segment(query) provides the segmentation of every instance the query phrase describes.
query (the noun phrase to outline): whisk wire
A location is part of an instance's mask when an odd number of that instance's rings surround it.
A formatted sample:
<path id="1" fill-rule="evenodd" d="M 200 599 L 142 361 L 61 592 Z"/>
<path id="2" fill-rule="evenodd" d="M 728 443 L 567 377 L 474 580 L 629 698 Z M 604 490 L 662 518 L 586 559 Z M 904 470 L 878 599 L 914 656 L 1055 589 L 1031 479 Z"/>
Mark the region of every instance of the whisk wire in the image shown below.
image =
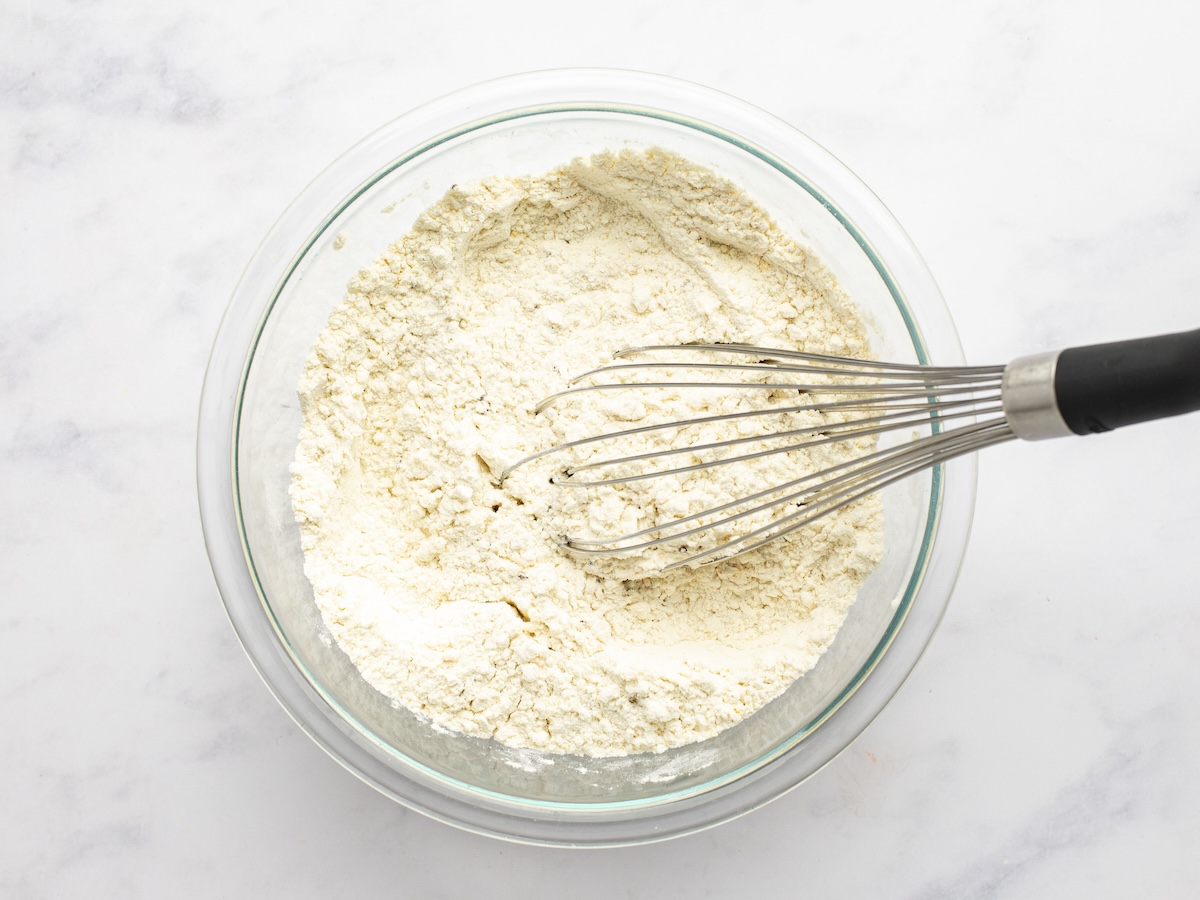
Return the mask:
<path id="1" fill-rule="evenodd" d="M 739 392 L 739 396 L 754 397 L 774 392 L 796 392 L 804 397 L 803 403 L 681 418 L 592 435 L 537 451 L 502 472 L 501 481 L 517 468 L 544 457 L 606 442 L 618 443 L 636 436 L 739 420 L 772 421 L 767 417 L 811 413 L 826 415 L 826 421 L 772 431 L 584 461 L 568 466 L 551 481 L 578 489 L 615 486 L 763 459 L 770 456 L 879 437 L 905 428 L 919 433 L 913 438 L 883 449 L 867 450 L 853 458 L 647 528 L 617 537 L 571 537 L 564 542 L 571 551 L 585 555 L 614 555 L 673 545 L 684 556 L 665 565 L 664 570 L 722 560 L 748 553 L 926 468 L 1016 436 L 1005 417 L 1002 396 L 1004 367 L 940 367 L 872 361 L 742 345 L 690 344 L 626 348 L 615 355 L 618 360 L 663 353 L 696 354 L 701 358 L 620 362 L 603 366 L 571 379 L 568 388 L 545 398 L 535 408 L 535 413 L 591 392 L 642 390 Z M 743 380 L 661 380 L 658 374 L 680 372 L 738 374 Z M 714 455 L 686 465 L 665 465 L 639 471 L 639 465 L 686 455 Z M 746 533 L 727 535 L 731 525 L 749 519 Z M 755 445 L 772 444 L 751 452 L 726 452 Z M 753 361 L 720 361 L 721 355 Z M 711 547 L 701 545 L 708 537 L 717 539 Z M 758 526 L 755 517 L 774 516 Z M 601 477 L 577 477 L 582 473 L 600 473 Z"/>
<path id="2" fill-rule="evenodd" d="M 841 367 L 810 364 L 802 365 L 787 365 L 765 360 L 754 363 L 678 362 L 659 361 L 636 363 L 609 364 L 578 375 L 567 382 L 572 385 L 597 375 L 632 371 L 685 369 L 692 370 L 750 371 L 760 372 L 766 370 L 773 372 L 836 376 L 843 377 L 855 374 L 878 379 L 909 379 L 921 375 L 926 382 L 935 378 L 943 382 L 957 379 L 975 381 L 981 380 L 980 373 L 967 370 L 951 370 L 936 376 L 927 370 L 916 368 L 849 369 Z M 997 382 L 1001 379 L 1002 371 L 994 376 Z"/>
<path id="3" fill-rule="evenodd" d="M 559 479 L 555 482 L 569 486 L 590 487 L 624 484 L 667 475 L 683 474 L 714 467 L 747 462 L 769 456 L 882 434 L 906 426 L 918 427 L 934 422 L 934 417 L 910 418 L 903 421 L 885 421 L 894 417 L 890 415 L 856 420 L 850 423 L 826 424 L 780 432 L 767 436 L 755 435 L 691 446 L 667 449 L 577 465 L 567 470 L 568 479 Z M 746 443 L 797 436 L 816 433 L 822 436 L 812 440 L 782 445 L 751 453 L 714 459 L 685 466 L 653 470 L 632 475 L 585 481 L 575 480 L 572 476 L 582 471 L 689 453 L 728 448 Z M 976 411 L 972 409 L 956 412 L 947 412 L 938 417 L 937 422 L 976 416 Z M 865 427 L 859 426 L 874 422 L 883 423 Z"/>
<path id="4" fill-rule="evenodd" d="M 575 395 L 596 391 L 611 391 L 635 389 L 695 389 L 793 391 L 812 394 L 825 393 L 851 394 L 858 393 L 928 397 L 931 388 L 928 382 L 913 381 L 887 385 L 850 383 L 834 384 L 788 382 L 767 382 L 668 381 L 664 382 L 623 382 L 594 384 L 570 388 L 547 397 L 535 407 L 535 413 L 540 413 L 556 402 Z M 990 386 L 999 387 L 1001 381 L 998 377 L 978 382 L 959 382 L 955 380 L 937 388 L 939 394 L 971 393 Z M 597 373 L 609 371 L 601 369 Z"/>
<path id="5" fill-rule="evenodd" d="M 707 560 L 721 553 L 719 560 L 726 560 L 760 548 L 775 540 L 786 536 L 834 512 L 921 471 L 955 457 L 1016 438 L 1005 422 L 988 436 L 977 435 L 975 440 L 947 446 L 925 459 L 919 459 L 897 469 L 892 468 L 856 487 L 826 498 L 823 504 L 814 509 L 811 504 L 805 508 L 746 534 L 664 566 L 663 570 L 667 571 Z M 768 536 L 754 543 L 746 543 L 763 534 Z M 726 552 L 736 547 L 734 553 Z"/>
<path id="6" fill-rule="evenodd" d="M 695 536 L 772 508 L 808 498 L 804 501 L 806 508 L 846 496 L 854 491 L 854 487 L 834 492 L 834 488 L 848 484 L 860 488 L 880 473 L 916 462 L 924 466 L 926 457 L 948 458 L 970 443 L 971 438 L 987 434 L 1004 439 L 1011 437 L 1011 432 L 1004 434 L 995 426 L 1004 424 L 994 420 L 949 432 L 928 436 L 914 443 L 885 449 L 792 480 L 667 523 L 655 525 L 634 533 L 617 538 L 567 541 L 570 548 L 589 553 L 610 554 L 636 551 Z M 770 501 L 683 531 L 674 531 L 658 539 L 634 543 L 627 543 L 654 534 L 661 534 L 764 498 L 773 497 Z M 821 484 L 780 496 L 774 495 L 822 478 Z M 776 520 L 759 531 L 779 526 L 784 520 Z M 855 499 L 869 492 L 860 490 Z M 749 538 L 759 532 L 753 532 L 742 537 Z"/>
<path id="7" fill-rule="evenodd" d="M 1003 374 L 1004 366 L 927 366 L 923 364 L 897 363 L 853 358 L 739 344 L 717 344 L 695 343 L 676 345 L 650 345 L 629 347 L 615 353 L 614 358 L 622 359 L 635 354 L 658 352 L 698 352 L 749 355 L 767 359 L 778 358 L 807 360 L 823 364 L 837 364 L 864 370 L 903 370 L 936 376 L 958 373 L 974 375 Z"/>

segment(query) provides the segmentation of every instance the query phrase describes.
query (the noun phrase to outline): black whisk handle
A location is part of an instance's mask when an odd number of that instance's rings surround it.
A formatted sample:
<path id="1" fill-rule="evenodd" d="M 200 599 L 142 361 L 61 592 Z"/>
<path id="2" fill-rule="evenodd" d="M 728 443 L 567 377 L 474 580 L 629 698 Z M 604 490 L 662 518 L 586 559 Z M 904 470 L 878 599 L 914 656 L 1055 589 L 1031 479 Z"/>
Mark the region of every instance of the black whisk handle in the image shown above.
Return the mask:
<path id="1" fill-rule="evenodd" d="M 1108 431 L 1123 426 L 1200 410 L 1200 328 L 1194 331 L 1066 349 L 1059 354 L 1054 376 L 1054 385 L 1058 408 L 1063 420 L 1074 433 L 1081 435 Z"/>

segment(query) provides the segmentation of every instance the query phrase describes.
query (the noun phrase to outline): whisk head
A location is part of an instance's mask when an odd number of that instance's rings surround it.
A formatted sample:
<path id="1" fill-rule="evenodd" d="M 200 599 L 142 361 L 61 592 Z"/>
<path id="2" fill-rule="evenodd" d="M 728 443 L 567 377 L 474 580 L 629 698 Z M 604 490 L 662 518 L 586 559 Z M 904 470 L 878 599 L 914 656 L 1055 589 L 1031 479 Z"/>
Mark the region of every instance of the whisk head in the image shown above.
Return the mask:
<path id="1" fill-rule="evenodd" d="M 942 367 L 880 362 L 734 344 L 631 347 L 616 354 L 614 363 L 574 377 L 564 390 L 540 401 L 537 412 L 604 396 L 633 394 L 635 406 L 653 395 L 669 397 L 676 408 L 689 406 L 688 395 L 705 397 L 698 414 L 674 415 L 632 427 L 603 427 L 595 433 L 553 446 L 520 460 L 500 476 L 545 457 L 563 455 L 566 465 L 550 480 L 565 488 L 600 491 L 657 479 L 673 479 L 671 490 L 712 469 L 731 472 L 766 463 L 767 480 L 760 485 L 735 473 L 721 479 L 731 496 L 714 498 L 710 489 L 702 509 L 672 512 L 654 516 L 651 524 L 621 534 L 567 535 L 564 545 L 575 553 L 591 556 L 633 554 L 660 547 L 673 553 L 663 569 L 716 562 L 758 549 L 900 480 L 951 458 L 1014 438 L 1000 399 L 1004 367 Z"/>

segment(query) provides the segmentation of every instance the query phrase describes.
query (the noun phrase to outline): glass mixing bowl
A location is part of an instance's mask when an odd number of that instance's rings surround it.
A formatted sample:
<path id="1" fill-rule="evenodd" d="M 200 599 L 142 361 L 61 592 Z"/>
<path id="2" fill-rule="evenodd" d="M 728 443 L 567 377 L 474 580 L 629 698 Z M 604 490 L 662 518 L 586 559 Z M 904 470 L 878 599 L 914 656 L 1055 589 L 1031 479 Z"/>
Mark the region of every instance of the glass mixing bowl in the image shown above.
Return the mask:
<path id="1" fill-rule="evenodd" d="M 541 173 L 580 155 L 621 148 L 664 147 L 727 176 L 751 194 L 783 228 L 815 250 L 863 311 L 879 358 L 949 365 L 964 363 L 957 336 L 934 281 L 908 238 L 878 199 L 832 156 L 784 122 L 727 95 L 678 81 L 630 72 L 570 70 L 513 76 L 457 92 L 408 113 L 361 142 L 317 178 L 284 213 L 247 267 L 224 316 L 210 359 L 200 408 L 197 463 L 201 515 L 212 567 L 232 624 L 252 661 L 281 704 L 313 739 L 362 780 L 411 808 L 473 831 L 530 842 L 584 846 L 643 842 L 695 831 L 749 811 L 800 783 L 849 745 L 891 698 L 927 644 L 947 604 L 967 540 L 974 499 L 974 459 L 958 459 L 884 490 L 886 558 L 864 586 L 835 642 L 816 667 L 765 708 L 714 738 L 660 754 L 597 759 L 519 750 L 447 731 L 393 704 L 366 683 L 325 629 L 303 571 L 299 535 L 287 493 L 300 422 L 296 388 L 309 350 L 352 275 L 378 255 L 453 184 L 490 176 Z"/>

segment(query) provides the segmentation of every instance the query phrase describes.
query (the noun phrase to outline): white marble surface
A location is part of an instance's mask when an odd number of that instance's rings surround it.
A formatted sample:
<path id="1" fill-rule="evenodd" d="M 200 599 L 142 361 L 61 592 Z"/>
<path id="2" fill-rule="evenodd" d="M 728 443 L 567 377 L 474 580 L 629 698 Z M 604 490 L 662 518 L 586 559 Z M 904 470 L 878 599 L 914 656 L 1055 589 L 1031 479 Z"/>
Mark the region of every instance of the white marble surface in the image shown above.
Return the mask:
<path id="1" fill-rule="evenodd" d="M 194 494 L 194 420 L 207 351 L 227 298 L 263 233 L 306 182 L 352 142 L 416 103 L 488 76 L 572 64 L 654 69 L 722 88 L 784 116 L 841 157 L 886 201 L 925 254 L 957 319 L 969 359 L 983 364 L 1062 344 L 1197 327 L 1200 308 L 1200 12 L 1187 2 L 632 3 L 281 3 L 50 2 L 0 5 L 0 572 L 0 897 L 730 897 L 762 894 L 855 897 L 1191 897 L 1200 894 L 1200 602 L 1200 415 L 1080 441 L 1002 447 L 983 458 L 974 538 L 952 606 L 931 647 L 897 698 L 848 751 L 801 788 L 752 815 L 707 833 L 645 848 L 585 853 L 520 847 L 463 834 L 400 808 L 345 773 L 294 726 L 260 683 L 230 630 L 207 564 Z"/>

